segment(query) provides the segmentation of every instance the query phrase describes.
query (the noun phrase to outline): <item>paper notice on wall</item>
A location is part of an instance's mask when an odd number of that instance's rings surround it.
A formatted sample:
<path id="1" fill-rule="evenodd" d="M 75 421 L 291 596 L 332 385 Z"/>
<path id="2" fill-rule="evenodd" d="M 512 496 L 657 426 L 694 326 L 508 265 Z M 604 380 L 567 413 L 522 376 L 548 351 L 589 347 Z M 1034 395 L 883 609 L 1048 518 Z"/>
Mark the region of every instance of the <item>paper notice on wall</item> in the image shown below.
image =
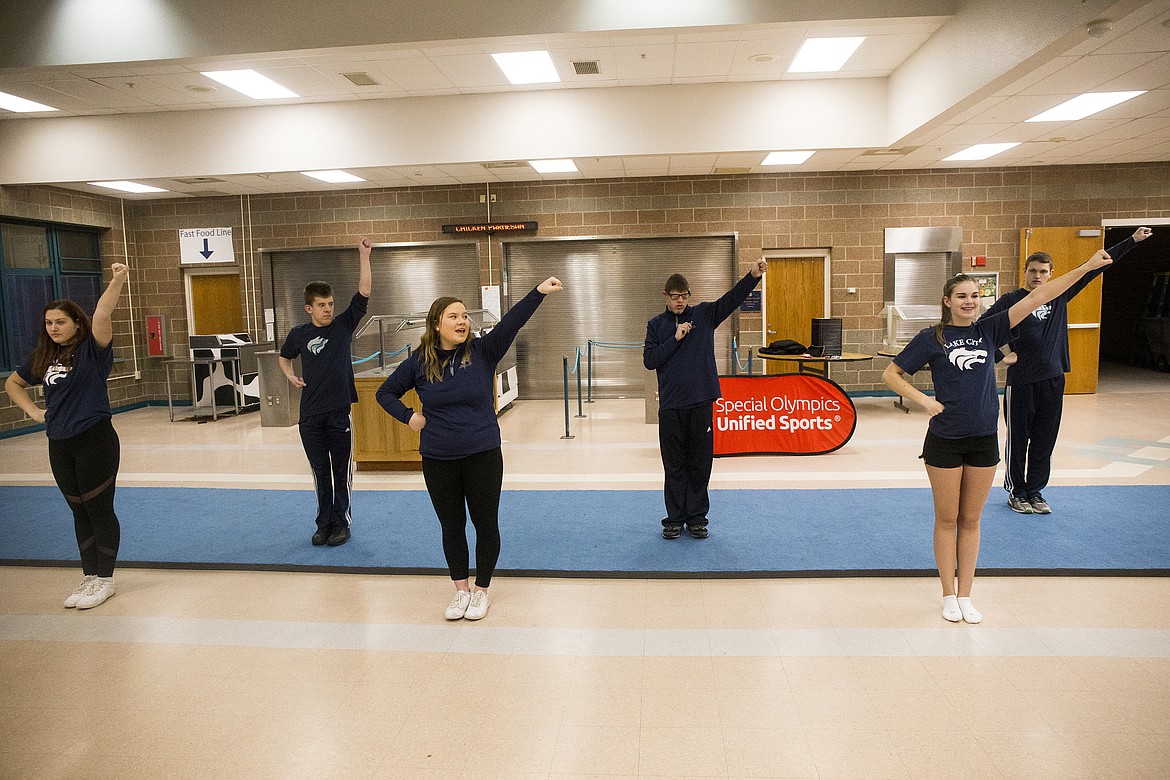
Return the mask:
<path id="1" fill-rule="evenodd" d="M 501 318 L 501 298 L 499 286 L 481 286 L 481 308 L 488 310 L 495 316 L 497 320 Z"/>

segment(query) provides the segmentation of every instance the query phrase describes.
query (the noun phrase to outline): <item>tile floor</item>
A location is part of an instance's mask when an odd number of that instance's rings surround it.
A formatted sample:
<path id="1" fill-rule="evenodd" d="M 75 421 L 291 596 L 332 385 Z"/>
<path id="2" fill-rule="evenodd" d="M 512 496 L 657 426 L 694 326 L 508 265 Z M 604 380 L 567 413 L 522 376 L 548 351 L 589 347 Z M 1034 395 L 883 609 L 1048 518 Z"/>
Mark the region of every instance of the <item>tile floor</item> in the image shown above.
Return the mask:
<path id="1" fill-rule="evenodd" d="M 488 619 L 475 624 L 441 620 L 451 586 L 441 577 L 121 569 L 118 596 L 88 613 L 63 610 L 59 604 L 81 576 L 75 569 L 0 567 L 0 778 L 342 777 L 415 778 L 994 778 L 1168 777 L 1170 764 L 1170 577 L 980 578 L 974 596 L 986 619 L 980 626 L 946 625 L 939 616 L 934 578 L 715 580 L 498 578 Z M 120 484 L 305 488 L 310 483 L 295 429 L 261 428 L 256 414 L 209 423 L 167 422 L 165 409 L 151 408 L 115 417 L 124 447 Z M 564 440 L 560 402 L 522 402 L 502 417 L 508 488 L 653 488 L 661 486 L 655 427 L 643 425 L 640 399 L 591 404 L 584 420 L 571 419 L 572 440 Z M 1170 376 L 1111 370 L 1097 395 L 1068 398 L 1053 484 L 1170 484 Z M 855 438 L 839 452 L 817 458 L 737 458 L 717 461 L 712 486 L 832 487 L 926 485 L 917 454 L 926 416 L 893 409 L 889 398 L 863 398 Z M 3 484 L 52 484 L 42 436 L 0 440 Z M 358 490 L 419 489 L 417 475 L 360 472 Z M 647 535 L 657 534 L 657 517 L 647 519 Z"/>

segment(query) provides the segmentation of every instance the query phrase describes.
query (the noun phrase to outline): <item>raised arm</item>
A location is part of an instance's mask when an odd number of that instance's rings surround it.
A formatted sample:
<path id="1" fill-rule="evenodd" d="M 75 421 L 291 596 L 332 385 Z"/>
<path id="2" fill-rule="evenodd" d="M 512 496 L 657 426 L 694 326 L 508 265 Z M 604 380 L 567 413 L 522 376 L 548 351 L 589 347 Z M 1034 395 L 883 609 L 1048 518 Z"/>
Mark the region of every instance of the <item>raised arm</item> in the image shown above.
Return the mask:
<path id="1" fill-rule="evenodd" d="M 112 315 L 115 308 L 128 275 L 128 265 L 121 263 L 113 263 L 111 267 L 113 274 L 111 281 L 97 303 L 92 321 L 92 334 L 95 341 L 100 348 L 104 349 L 111 343 L 113 334 Z"/>
<path id="2" fill-rule="evenodd" d="M 767 261 L 761 257 L 753 266 L 751 270 L 730 290 L 714 302 L 713 308 L 716 325 L 720 324 L 730 316 L 743 302 L 758 283 L 767 268 Z"/>
<path id="3" fill-rule="evenodd" d="M 360 265 L 358 291 L 364 296 L 368 298 L 371 294 L 372 290 L 372 283 L 371 256 L 372 246 L 368 238 L 363 236 L 360 240 L 358 245 L 359 253 L 359 261 Z"/>
<path id="4" fill-rule="evenodd" d="M 1086 275 L 1109 265 L 1112 261 L 1108 253 L 1103 249 L 1097 251 L 1091 258 L 1072 270 L 1038 287 L 1009 308 L 1008 314 L 1011 327 L 1015 327 L 1038 307 L 1055 299 L 1068 290 Z"/>
<path id="5" fill-rule="evenodd" d="M 521 328 L 531 317 L 547 295 L 564 290 L 563 284 L 557 277 L 549 277 L 509 309 L 492 329 L 479 340 L 485 356 L 493 367 L 500 361 L 511 345 Z"/>

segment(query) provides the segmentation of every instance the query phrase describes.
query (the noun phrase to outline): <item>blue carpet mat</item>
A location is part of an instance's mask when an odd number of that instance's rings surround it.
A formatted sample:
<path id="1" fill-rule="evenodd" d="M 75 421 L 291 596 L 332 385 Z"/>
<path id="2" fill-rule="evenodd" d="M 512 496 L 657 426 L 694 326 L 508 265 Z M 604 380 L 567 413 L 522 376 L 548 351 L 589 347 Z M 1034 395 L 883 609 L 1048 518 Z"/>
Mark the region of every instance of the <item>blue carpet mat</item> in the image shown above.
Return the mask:
<path id="1" fill-rule="evenodd" d="M 933 574 L 931 494 L 928 489 L 876 488 L 843 490 L 713 490 L 711 536 L 706 540 L 660 538 L 662 500 L 660 491 L 504 491 L 501 510 L 503 548 L 499 564 L 501 573 L 574 575 L 631 573 L 639 576 L 785 574 Z M 116 507 L 122 524 L 120 564 L 209 568 L 445 573 L 438 523 L 424 491 L 359 491 L 353 495 L 353 540 L 338 548 L 310 546 L 312 492 L 189 488 L 118 488 Z M 1058 512 L 1046 518 L 1016 515 L 1007 508 L 997 487 L 984 512 L 980 569 L 985 573 L 1170 573 L 1170 486 L 1053 487 L 1045 494 Z M 0 562 L 33 564 L 77 561 L 71 514 L 54 487 L 2 487 L 0 497 L 5 519 L 0 537 Z"/>

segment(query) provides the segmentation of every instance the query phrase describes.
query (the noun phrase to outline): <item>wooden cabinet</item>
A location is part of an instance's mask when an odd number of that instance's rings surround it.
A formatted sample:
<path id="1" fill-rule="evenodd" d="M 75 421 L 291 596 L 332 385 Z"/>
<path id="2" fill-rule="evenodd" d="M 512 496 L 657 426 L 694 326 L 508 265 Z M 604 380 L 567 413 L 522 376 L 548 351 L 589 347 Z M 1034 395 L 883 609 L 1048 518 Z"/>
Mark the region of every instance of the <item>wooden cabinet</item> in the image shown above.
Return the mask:
<path id="1" fill-rule="evenodd" d="M 375 396 L 385 377 L 373 376 L 355 378 L 358 400 L 353 412 L 354 440 L 354 459 L 359 468 L 392 468 L 421 469 L 421 457 L 419 451 L 419 434 L 386 413 L 378 403 Z M 405 404 L 417 410 L 420 406 L 416 392 L 412 389 L 401 399 Z"/>

